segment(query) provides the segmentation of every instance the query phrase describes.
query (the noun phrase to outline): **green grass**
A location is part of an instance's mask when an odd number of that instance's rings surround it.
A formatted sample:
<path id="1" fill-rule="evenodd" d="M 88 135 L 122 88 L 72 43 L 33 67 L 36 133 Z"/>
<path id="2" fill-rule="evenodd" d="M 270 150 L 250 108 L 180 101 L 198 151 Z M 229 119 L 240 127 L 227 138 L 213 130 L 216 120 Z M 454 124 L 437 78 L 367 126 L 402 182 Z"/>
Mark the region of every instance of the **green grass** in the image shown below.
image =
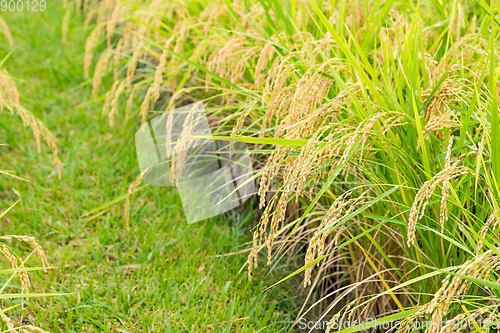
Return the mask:
<path id="1" fill-rule="evenodd" d="M 139 125 L 137 121 L 118 119 L 113 130 L 109 127 L 107 117 L 101 114 L 102 102 L 91 100 L 91 87 L 83 77 L 82 55 L 86 36 L 79 18 L 72 19 L 68 42 L 62 42 L 61 25 L 64 13 L 61 2 L 48 3 L 46 12 L 27 12 L 5 13 L 5 18 L 13 34 L 15 49 L 3 66 L 15 79 L 24 105 L 38 116 L 57 137 L 63 164 L 63 178 L 58 181 L 48 147 L 39 155 L 31 131 L 14 115 L 0 119 L 0 138 L 9 146 L 1 146 L 0 164 L 29 179 L 28 183 L 2 177 L 0 184 L 0 203 L 2 211 L 17 199 L 11 188 L 23 194 L 21 202 L 0 221 L 1 234 L 23 234 L 35 236 L 46 252 L 50 263 L 56 267 L 45 274 L 33 274 L 33 290 L 39 292 L 63 292 L 69 295 L 31 300 L 24 309 L 10 313 L 18 325 L 30 322 L 52 332 L 202 332 L 206 331 L 235 332 L 270 332 L 287 331 L 291 321 L 296 293 L 285 292 L 284 286 L 262 292 L 281 273 L 279 268 L 266 277 L 258 275 L 249 283 L 245 270 L 237 274 L 246 261 L 246 253 L 221 257 L 215 255 L 239 251 L 249 239 L 248 227 L 252 212 L 244 212 L 191 225 L 186 223 L 178 194 L 172 188 L 147 188 L 132 199 L 130 230 L 126 230 L 123 215 L 123 201 L 97 215 L 81 217 L 87 212 L 123 194 L 138 173 L 134 147 L 134 134 Z M 6 42 L 2 39 L 1 58 L 10 52 Z M 13 300 L 4 302 L 3 308 L 18 301 Z"/>

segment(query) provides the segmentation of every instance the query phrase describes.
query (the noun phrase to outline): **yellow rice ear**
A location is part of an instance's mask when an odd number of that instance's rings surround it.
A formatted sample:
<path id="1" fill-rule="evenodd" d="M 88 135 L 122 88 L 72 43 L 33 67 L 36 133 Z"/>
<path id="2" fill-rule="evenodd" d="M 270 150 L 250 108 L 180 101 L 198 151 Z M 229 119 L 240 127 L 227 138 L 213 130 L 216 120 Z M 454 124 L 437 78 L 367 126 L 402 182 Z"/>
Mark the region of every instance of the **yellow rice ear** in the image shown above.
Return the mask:
<path id="1" fill-rule="evenodd" d="M 12 35 L 8 26 L 4 19 L 0 16 L 0 31 L 5 37 L 6 38 L 10 48 L 12 49 L 13 45 L 13 42 Z"/>

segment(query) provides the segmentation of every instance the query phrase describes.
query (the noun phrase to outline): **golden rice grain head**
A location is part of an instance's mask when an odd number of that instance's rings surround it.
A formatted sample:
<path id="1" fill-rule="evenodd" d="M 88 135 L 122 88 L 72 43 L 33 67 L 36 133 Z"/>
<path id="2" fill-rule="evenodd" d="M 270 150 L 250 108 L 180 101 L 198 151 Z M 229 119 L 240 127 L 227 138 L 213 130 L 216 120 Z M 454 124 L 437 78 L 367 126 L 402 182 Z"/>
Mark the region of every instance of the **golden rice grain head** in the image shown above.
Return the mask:
<path id="1" fill-rule="evenodd" d="M 223 46 L 212 54 L 207 65 L 208 69 L 213 72 L 214 72 L 223 78 L 229 80 L 234 83 L 232 75 L 236 60 L 239 61 L 240 57 L 235 56 L 241 54 L 245 44 L 246 38 L 245 36 L 237 36 L 227 40 Z"/>
<path id="2" fill-rule="evenodd" d="M 140 107 L 140 112 L 143 123 L 144 123 L 149 110 L 154 108 L 156 101 L 159 99 L 161 86 L 163 82 L 163 74 L 165 69 L 167 58 L 168 52 L 164 49 L 160 57 L 159 62 L 156 68 L 154 81 L 152 85 L 148 89 Z M 170 38 L 164 45 L 165 49 L 169 48 L 173 38 Z"/>
<path id="3" fill-rule="evenodd" d="M 10 103 L 20 104 L 19 93 L 16 86 L 14 82 L 6 71 L 2 69 L 0 72 L 0 96 L 1 98 L 0 103 L 4 103 L 3 107 L 9 107 Z"/>
<path id="4" fill-rule="evenodd" d="M 65 5 L 66 9 L 62 24 L 62 35 L 63 41 L 67 41 L 67 36 L 69 28 L 69 25 L 71 17 L 72 10 L 72 6 L 66 6 Z"/>
<path id="5" fill-rule="evenodd" d="M 247 260 L 248 268 L 248 280 L 252 280 L 252 271 L 255 266 L 256 269 L 257 265 L 257 250 L 255 250 L 259 248 L 257 240 L 258 240 L 258 231 L 256 230 L 253 235 L 252 247 L 249 255 Z"/>
<path id="6" fill-rule="evenodd" d="M 90 78 L 90 69 L 94 55 L 93 50 L 94 48 L 98 43 L 103 33 L 103 29 L 99 26 L 97 26 L 90 34 L 86 42 L 84 61 L 84 74 L 86 78 Z"/>
<path id="7" fill-rule="evenodd" d="M 109 115 L 111 104 L 112 101 L 115 95 L 117 90 L 120 83 L 120 81 L 115 81 L 110 90 L 105 94 L 105 98 L 104 101 L 102 114 L 110 116 Z M 110 124 L 111 126 L 111 121 Z"/>
<path id="8" fill-rule="evenodd" d="M 416 226 L 417 222 L 422 218 L 425 213 L 425 209 L 431 197 L 438 185 L 443 183 L 448 182 L 452 179 L 470 172 L 470 169 L 460 165 L 461 160 L 458 160 L 449 166 L 450 167 L 445 168 L 437 174 L 431 179 L 425 182 L 421 189 L 418 192 L 415 198 L 410 212 L 408 224 L 408 240 L 407 242 L 408 246 L 414 245 Z"/>
<path id="9" fill-rule="evenodd" d="M 150 112 L 150 108 L 152 96 L 151 97 L 152 93 L 151 86 L 147 91 L 143 100 L 140 107 L 141 123 L 143 126 L 146 122 L 147 117 L 149 110 Z"/>
<path id="10" fill-rule="evenodd" d="M 0 243 L 0 252 L 3 256 L 5 258 L 10 262 L 12 268 L 17 268 L 18 266 L 18 260 L 12 253 L 10 249 L 6 244 L 2 243 Z"/>
<path id="11" fill-rule="evenodd" d="M 85 8 L 84 11 L 86 14 L 84 21 L 84 28 L 87 29 L 97 14 L 98 12 L 98 8 L 95 8 L 89 11 L 88 12 Z"/>
<path id="12" fill-rule="evenodd" d="M 0 315 L 3 321 L 7 326 L 8 330 L 9 333 L 16 333 L 16 331 L 12 322 L 11 318 L 10 318 L 5 314 L 4 310 L 0 308 Z"/>
<path id="13" fill-rule="evenodd" d="M 173 110 L 169 110 L 166 123 L 166 137 L 165 141 L 166 153 L 167 158 L 170 158 L 172 154 L 172 134 L 173 126 L 174 114 Z"/>
<path id="14" fill-rule="evenodd" d="M 201 116 L 197 111 L 198 105 L 196 102 L 188 112 L 183 124 L 182 130 L 179 137 L 176 142 L 176 150 L 172 153 L 171 164 L 171 176 L 172 184 L 175 185 L 180 178 L 184 169 L 185 163 L 187 158 L 187 154 L 193 144 L 192 136 L 194 135 L 195 127 L 198 122 L 197 118 Z M 170 132 L 167 131 L 167 136 L 171 135 Z M 170 140 L 166 142 L 169 144 Z"/>
<path id="15" fill-rule="evenodd" d="M 174 48 L 174 52 L 178 54 L 182 54 L 184 49 L 184 44 L 187 38 L 186 36 L 179 36 L 181 37 L 177 38 Z"/>
<path id="16" fill-rule="evenodd" d="M 291 159 L 297 159 L 296 162 L 286 164 L 283 179 L 284 185 L 275 210 L 273 214 L 269 232 L 268 232 L 266 240 L 266 245 L 268 249 L 268 266 L 271 262 L 271 252 L 275 237 L 279 230 L 283 225 L 285 219 L 285 215 L 288 203 L 293 195 L 298 196 L 303 195 L 303 188 L 305 181 L 310 174 L 312 169 L 312 163 L 320 153 L 318 149 L 318 138 L 323 133 L 320 131 L 313 137 L 309 140 L 307 145 L 303 147 L 298 157 L 297 158 L 291 157 Z"/>
<path id="17" fill-rule="evenodd" d="M 102 26 L 108 15 L 111 7 L 112 8 L 115 6 L 116 0 L 102 0 L 99 5 L 98 10 L 98 14 L 96 22 L 98 26 L 100 25 Z"/>
<path id="18" fill-rule="evenodd" d="M 187 94 L 194 90 L 195 88 L 196 87 L 191 87 L 189 88 L 183 88 L 175 92 L 171 98 L 168 105 L 167 110 L 171 111 L 175 109 L 175 107 L 177 100 L 185 94 Z"/>
<path id="19" fill-rule="evenodd" d="M 433 117 L 427 122 L 425 126 L 425 130 L 428 132 L 432 132 L 439 131 L 438 135 L 439 139 L 443 137 L 442 130 L 447 129 L 460 128 L 460 123 L 450 118 L 452 117 L 451 113 L 447 113 L 442 115 Z M 428 134 L 426 132 L 426 138 L 428 138 Z"/>
<path id="20" fill-rule="evenodd" d="M 135 98 L 137 91 L 138 90 L 136 85 L 135 85 L 130 89 L 130 93 L 127 100 L 126 105 L 125 113 L 125 117 L 127 120 L 129 119 L 132 112 L 132 109 L 134 104 Z"/>
<path id="21" fill-rule="evenodd" d="M 24 327 L 25 329 L 31 332 L 42 333 L 49 333 L 49 332 L 42 329 L 38 327 L 30 325 Z"/>
<path id="22" fill-rule="evenodd" d="M 291 102 L 292 97 L 294 93 L 296 85 L 292 84 L 283 89 L 275 95 L 269 103 L 267 107 L 266 112 L 263 118 L 260 130 L 259 137 L 264 137 L 267 129 L 272 125 L 274 119 L 276 124 L 280 123 L 279 122 L 279 116 L 283 111 L 288 109 Z M 263 101 L 263 105 L 265 104 Z"/>
<path id="23" fill-rule="evenodd" d="M 56 149 L 54 150 L 53 151 L 53 163 L 56 167 L 56 170 L 58 175 L 58 179 L 61 180 L 62 178 L 62 163 L 60 159 L 58 157 L 58 150 Z"/>
<path id="24" fill-rule="evenodd" d="M 465 81 L 450 78 L 446 78 L 441 84 L 428 103 L 424 111 L 424 116 L 426 123 L 433 119 L 432 118 L 446 114 L 451 113 L 451 110 L 448 105 L 454 102 L 458 102 L 463 100 L 464 94 L 468 94 L 471 92 L 467 89 L 465 89 Z M 436 87 L 430 87 L 422 93 L 422 100 L 427 100 L 431 95 L 435 88 Z M 460 68 L 456 66 L 450 69 L 450 73 L 456 71 Z M 444 73 L 439 77 L 439 81 L 445 73 Z"/>
<path id="25" fill-rule="evenodd" d="M 151 88 L 152 90 L 152 98 L 153 96 L 152 102 L 153 104 L 159 99 L 161 86 L 163 82 L 163 75 L 165 70 L 168 53 L 166 50 L 169 49 L 171 44 L 173 40 L 172 36 L 164 45 L 164 49 L 161 54 L 159 62 L 156 68 L 154 82 Z"/>
<path id="26" fill-rule="evenodd" d="M 6 244 L 2 243 L 0 243 L 0 252 L 3 256 L 5 258 L 10 262 L 12 268 L 15 269 L 19 268 L 24 266 L 22 260 L 17 258 L 17 257 L 13 252 Z M 24 293 L 28 293 L 29 291 L 30 282 L 29 277 L 26 272 L 19 272 L 17 274 L 21 282 L 21 288 Z"/>
<path id="27" fill-rule="evenodd" d="M 117 43 L 114 53 L 113 60 L 113 71 L 114 81 L 117 81 L 119 78 L 119 64 L 120 64 L 122 48 L 124 44 L 124 38 L 120 38 Z"/>
<path id="28" fill-rule="evenodd" d="M 274 45 L 271 43 L 267 43 L 261 51 L 255 69 L 254 78 L 255 76 L 254 85 L 254 89 L 258 89 L 265 81 L 265 76 L 264 71 L 267 67 L 268 62 L 272 58 L 276 51 Z"/>
<path id="29" fill-rule="evenodd" d="M 492 213 L 484 224 L 479 233 L 479 237 L 485 238 L 490 227 L 491 227 L 492 231 L 495 231 L 498 226 L 499 224 L 500 226 L 500 210 L 497 210 Z M 479 253 L 483 247 L 483 241 L 479 239 L 476 249 L 476 254 L 480 254 Z"/>
<path id="30" fill-rule="evenodd" d="M 128 88 L 132 86 L 132 82 L 134 77 L 138 61 L 138 59 L 140 55 L 143 50 L 141 49 L 143 48 L 142 44 L 138 44 L 135 48 L 127 68 L 127 74 L 126 79 L 128 84 Z"/>
<path id="31" fill-rule="evenodd" d="M 135 179 L 130 185 L 128 189 L 128 193 L 125 205 L 124 206 L 124 217 L 126 225 L 126 231 L 130 230 L 129 222 L 130 218 L 130 214 L 131 198 L 133 194 L 133 193 L 143 180 L 143 174 L 138 175 Z"/>
<path id="32" fill-rule="evenodd" d="M 300 127 L 296 126 L 304 116 L 314 111 L 319 103 L 321 103 L 328 93 L 333 80 L 325 78 L 323 72 L 327 67 L 328 63 L 316 68 L 310 68 L 302 77 L 297 84 L 297 88 L 290 104 L 290 110 L 286 117 L 283 120 L 281 125 L 276 134 L 279 138 L 282 134 L 286 133 L 288 138 L 299 138 L 305 136 L 311 133 L 302 133 L 305 131 L 310 131 L 311 127 L 307 125 Z"/>
<path id="33" fill-rule="evenodd" d="M 38 151 L 41 151 L 41 138 L 45 141 L 53 153 L 53 162 L 56 168 L 58 174 L 58 178 L 61 179 L 62 175 L 61 162 L 58 157 L 58 150 L 55 138 L 48 128 L 37 118 L 30 112 L 21 105 L 15 102 L 7 101 L 3 106 L 9 109 L 12 113 L 16 113 L 22 118 L 23 124 L 31 129 L 35 137 L 35 141 L 37 146 Z M 6 102 L 4 99 L 3 102 Z M 1 91 L 0 95 L 2 95 Z"/>
<path id="34" fill-rule="evenodd" d="M 306 254 L 305 262 L 305 266 L 309 265 L 322 254 L 325 248 L 325 243 L 328 236 L 332 230 L 336 227 L 337 222 L 341 217 L 349 214 L 361 203 L 362 196 L 356 198 L 348 199 L 352 192 L 346 192 L 338 197 L 331 206 L 325 215 L 310 241 Z M 304 287 L 311 284 L 311 274 L 315 265 L 311 265 L 305 270 Z M 337 240 L 345 229 L 344 224 L 338 227 L 337 232 L 332 241 L 336 244 Z"/>
<path id="35" fill-rule="evenodd" d="M 114 5 L 114 8 L 112 12 L 111 17 L 106 26 L 107 43 L 108 47 L 110 47 L 112 38 L 117 25 L 117 22 L 120 16 L 121 12 L 121 4 L 122 3 L 118 2 Z"/>
<path id="36" fill-rule="evenodd" d="M 111 104 L 111 110 L 109 113 L 109 122 L 111 127 L 115 126 L 114 125 L 115 115 L 117 114 L 118 110 L 119 99 L 122 93 L 125 89 L 127 85 L 126 81 L 121 81 L 119 84 L 112 101 Z"/>
<path id="37" fill-rule="evenodd" d="M 252 269 L 257 268 L 258 264 L 257 259 L 257 255 L 261 248 L 263 240 L 263 236 L 265 235 L 270 217 L 270 213 L 273 209 L 276 198 L 276 196 L 274 196 L 269 205 L 265 208 L 260 220 L 258 227 L 254 230 L 252 248 L 248 258 L 249 265 L 248 270 L 248 274 L 250 281 L 252 276 Z"/>
<path id="38" fill-rule="evenodd" d="M 450 25 L 454 25 L 453 30 L 456 40 L 460 39 L 461 33 L 461 29 L 466 27 L 466 23 L 465 22 L 463 9 L 460 3 L 458 3 L 456 9 L 456 14 L 454 10 L 453 12 L 455 15 L 453 15 L 453 18 L 456 18 L 453 23 L 450 23 Z"/>
<path id="39" fill-rule="evenodd" d="M 273 178 L 277 175 L 287 155 L 290 150 L 287 146 L 273 151 L 266 164 L 264 167 L 259 186 L 258 193 L 260 198 L 259 209 L 265 208 L 266 200 L 266 195 Z"/>
<path id="40" fill-rule="evenodd" d="M 440 217 L 441 232 L 444 233 L 444 225 L 447 220 L 448 222 L 448 215 L 447 202 L 449 195 L 450 184 L 449 180 L 445 180 L 443 183 L 441 194 Z M 447 152 L 445 160 L 445 170 L 451 166 L 451 153 L 453 142 L 454 137 L 450 135 L 449 143 L 447 148 Z"/>
<path id="41" fill-rule="evenodd" d="M 46 257 L 45 253 L 34 237 L 29 236 L 7 235 L 8 236 L 4 236 L 0 237 L 0 239 L 10 240 L 11 239 L 15 239 L 26 242 L 26 243 L 31 244 L 30 245 L 35 253 L 42 262 L 43 266 L 44 267 L 48 267 L 50 266 Z"/>
<path id="42" fill-rule="evenodd" d="M 439 328 L 440 324 L 451 307 L 453 300 L 460 299 L 461 295 L 466 294 L 473 282 L 468 281 L 459 276 L 466 276 L 477 279 L 483 279 L 489 277 L 491 272 L 496 269 L 500 264 L 500 258 L 493 251 L 489 250 L 462 264 L 457 272 L 458 275 L 452 278 L 448 275 L 443 282 L 442 286 L 432 301 L 423 307 L 426 313 L 431 314 L 431 321 L 429 326 L 427 332 L 432 333 L 440 332 Z"/>
<path id="43" fill-rule="evenodd" d="M 101 55 L 99 59 L 96 64 L 93 79 L 92 95 L 94 99 L 98 98 L 99 89 L 101 85 L 102 81 L 102 77 L 103 77 L 108 68 L 109 62 L 112 58 L 113 57 L 113 53 L 111 49 L 106 49 Z"/>
<path id="44" fill-rule="evenodd" d="M 237 136 L 240 131 L 243 127 L 244 123 L 246 119 L 257 103 L 257 101 L 254 101 L 245 107 L 245 109 L 241 116 L 239 117 L 237 122 L 235 126 L 234 126 L 230 135 L 230 136 L 234 137 Z"/>
<path id="45" fill-rule="evenodd" d="M 32 247 L 33 251 L 42 262 L 43 267 L 50 267 L 45 253 L 34 237 L 26 236 L 8 235 L 0 237 L 0 239 L 9 240 L 15 239 L 26 242 Z M 10 261 L 13 268 L 19 267 L 18 263 L 18 259 L 11 253 L 11 251 L 5 244 L 1 243 L 2 248 L 0 250 L 4 257 Z M 21 281 L 23 292 L 28 292 L 31 283 L 27 271 L 19 274 Z M 22 268 L 24 266 L 23 262 L 19 258 L 19 262 Z M 45 268 L 43 272 L 47 272 Z"/>
<path id="46" fill-rule="evenodd" d="M 325 333 L 329 333 L 335 326 L 340 318 L 340 313 L 337 313 L 330 319 L 327 325 L 327 327 Z"/>

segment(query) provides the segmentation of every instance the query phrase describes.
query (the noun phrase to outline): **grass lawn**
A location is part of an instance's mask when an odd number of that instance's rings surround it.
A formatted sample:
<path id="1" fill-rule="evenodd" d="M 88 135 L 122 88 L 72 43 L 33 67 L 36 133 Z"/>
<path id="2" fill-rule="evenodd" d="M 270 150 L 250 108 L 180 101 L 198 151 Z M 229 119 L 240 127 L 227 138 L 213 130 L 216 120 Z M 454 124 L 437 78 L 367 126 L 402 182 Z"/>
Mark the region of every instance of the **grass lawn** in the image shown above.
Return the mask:
<path id="1" fill-rule="evenodd" d="M 9 145 L 0 147 L 0 164 L 31 181 L 27 183 L 2 177 L 0 184 L 0 206 L 2 210 L 16 200 L 12 187 L 22 194 L 22 201 L 0 222 L 1 234 L 18 234 L 35 236 L 47 253 L 50 262 L 55 268 L 46 273 L 33 273 L 33 291 L 70 293 L 69 295 L 30 300 L 23 310 L 10 313 L 18 325 L 30 323 L 52 332 L 201 332 L 209 331 L 234 332 L 271 332 L 288 331 L 294 309 L 294 296 L 282 287 L 263 293 L 262 289 L 279 279 L 277 275 L 257 276 L 249 283 L 245 269 L 237 274 L 246 261 L 247 254 L 219 257 L 215 256 L 241 250 L 248 240 L 249 212 L 190 225 L 186 222 L 178 194 L 172 188 L 148 188 L 136 194 L 132 200 L 130 230 L 126 229 L 123 217 L 123 201 L 96 215 L 82 217 L 85 213 L 110 201 L 125 193 L 138 172 L 134 146 L 134 134 L 139 125 L 139 121 L 119 119 L 111 130 L 106 117 L 101 114 L 102 101 L 92 101 L 90 83 L 83 78 L 83 54 L 86 36 L 81 18 L 73 16 L 67 42 L 63 42 L 61 29 L 64 12 L 61 1 L 47 3 L 45 12 L 1 12 L 13 33 L 15 47 L 3 66 L 15 79 L 24 105 L 38 116 L 57 137 L 63 164 L 63 178 L 58 181 L 48 148 L 39 154 L 31 131 L 14 115 L 0 120 L 1 142 Z M 11 51 L 2 36 L 0 50 L 2 59 Z M 20 301 L 4 301 L 3 308 Z"/>

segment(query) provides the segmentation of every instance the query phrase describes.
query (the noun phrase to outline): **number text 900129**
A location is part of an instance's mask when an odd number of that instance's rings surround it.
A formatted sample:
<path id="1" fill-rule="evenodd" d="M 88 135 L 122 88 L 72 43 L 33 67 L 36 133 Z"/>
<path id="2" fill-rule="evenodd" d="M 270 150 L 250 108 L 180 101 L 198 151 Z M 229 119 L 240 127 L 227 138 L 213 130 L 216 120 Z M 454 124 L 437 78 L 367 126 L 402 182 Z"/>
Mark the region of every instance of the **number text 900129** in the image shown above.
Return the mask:
<path id="1" fill-rule="evenodd" d="M 46 7 L 46 0 L 0 0 L 0 10 L 3 11 L 45 11 Z"/>

